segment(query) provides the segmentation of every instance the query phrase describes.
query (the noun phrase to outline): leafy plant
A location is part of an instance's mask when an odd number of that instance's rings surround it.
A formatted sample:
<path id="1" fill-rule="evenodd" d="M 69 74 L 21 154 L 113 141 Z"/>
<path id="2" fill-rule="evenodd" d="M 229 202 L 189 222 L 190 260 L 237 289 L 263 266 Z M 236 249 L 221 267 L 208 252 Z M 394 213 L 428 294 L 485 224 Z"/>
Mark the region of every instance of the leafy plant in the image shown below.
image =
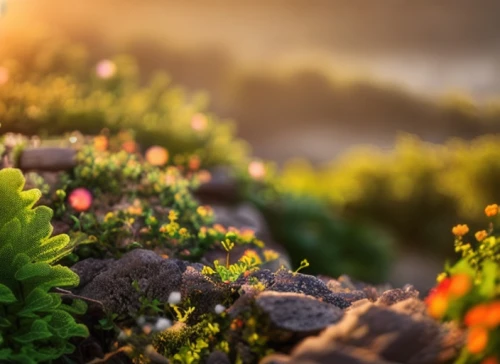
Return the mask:
<path id="1" fill-rule="evenodd" d="M 234 264 L 229 264 L 229 258 L 227 258 L 225 265 L 221 265 L 218 260 L 214 260 L 214 269 L 208 266 L 203 266 L 202 273 L 209 276 L 217 274 L 221 281 L 227 283 L 236 281 L 241 275 L 248 274 L 258 269 L 264 263 L 273 260 L 277 258 L 277 254 L 273 254 L 269 249 L 264 252 L 265 258 L 264 262 L 254 250 L 247 249 L 244 253 Z M 234 247 L 234 244 L 229 242 L 222 242 L 223 246 L 229 254 L 230 250 Z"/>
<path id="2" fill-rule="evenodd" d="M 51 290 L 56 287 L 72 287 L 78 285 L 79 277 L 68 268 L 53 264 L 70 253 L 72 248 L 67 235 L 59 235 L 51 237 L 52 229 L 50 222 L 52 211 L 45 206 L 33 207 L 42 194 L 39 190 L 22 191 L 25 181 L 22 174 L 19 170 L 7 168 L 0 171 L 0 259 L 1 263 L 0 268 L 0 361 L 28 363 L 47 362 L 73 352 L 75 348 L 69 341 L 72 337 L 84 337 L 88 335 L 87 327 L 76 323 L 72 314 L 83 314 L 86 310 L 84 302 L 74 300 L 71 306 L 62 303 L 61 295 Z"/>

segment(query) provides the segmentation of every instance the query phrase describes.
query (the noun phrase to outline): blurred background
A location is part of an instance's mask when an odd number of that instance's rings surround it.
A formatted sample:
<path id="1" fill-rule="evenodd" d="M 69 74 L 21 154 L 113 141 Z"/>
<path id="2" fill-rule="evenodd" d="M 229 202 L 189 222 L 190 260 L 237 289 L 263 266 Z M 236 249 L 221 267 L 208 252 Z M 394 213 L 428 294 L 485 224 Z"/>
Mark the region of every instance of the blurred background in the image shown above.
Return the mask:
<path id="1" fill-rule="evenodd" d="M 362 233 L 341 233 L 346 257 L 354 261 L 365 246 L 358 241 L 383 240 L 388 258 L 380 261 L 380 269 L 388 273 L 372 280 L 386 279 L 396 285 L 411 283 L 424 290 L 432 286 L 445 258 L 453 259 L 453 237 L 450 232 L 453 225 L 464 222 L 481 229 L 487 225 L 483 212 L 485 205 L 499 201 L 500 147 L 496 135 L 500 130 L 500 35 L 498 29 L 499 2 L 494 0 L 455 0 L 452 4 L 442 1 L 291 0 L 243 1 L 106 0 L 94 1 L 58 0 L 9 0 L 6 4 L 0 24 L 0 66 L 7 68 L 16 60 L 16 68 L 35 73 L 58 72 L 58 63 L 47 61 L 71 49 L 71 66 L 83 61 L 91 65 L 119 54 L 133 58 L 144 82 L 159 70 L 167 73 L 171 83 L 180 86 L 187 98 L 195 94 L 212 114 L 235 121 L 236 135 L 250 143 L 253 156 L 276 163 L 274 182 L 281 191 L 321 202 L 327 213 L 348 224 L 351 230 L 370 229 Z M 0 100 L 0 121 L 14 130 L 22 129 L 20 119 L 9 119 L 7 99 Z M 317 255 L 336 242 L 337 230 L 330 235 L 326 229 L 315 249 Z M 299 252 L 307 257 L 308 249 Z M 71 69 L 65 62 L 63 70 Z"/>

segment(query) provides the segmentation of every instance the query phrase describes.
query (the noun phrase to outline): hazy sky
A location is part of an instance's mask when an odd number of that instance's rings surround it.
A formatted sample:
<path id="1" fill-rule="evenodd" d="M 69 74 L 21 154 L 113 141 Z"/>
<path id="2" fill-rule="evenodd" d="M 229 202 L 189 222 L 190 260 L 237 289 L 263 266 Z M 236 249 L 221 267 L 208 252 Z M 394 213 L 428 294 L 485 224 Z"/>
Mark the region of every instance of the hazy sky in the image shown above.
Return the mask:
<path id="1" fill-rule="evenodd" d="M 500 83 L 500 0 L 421 0 L 417 1 L 395 0 L 208 0 L 201 1 L 187 0 L 107 0 L 91 1 L 69 0 L 7 0 L 9 7 L 5 22 L 33 24 L 33 19 L 64 28 L 68 33 L 80 36 L 89 32 L 117 47 L 124 43 L 149 39 L 184 48 L 213 48 L 226 52 L 243 64 L 256 62 L 317 62 L 328 65 L 348 65 L 379 78 L 397 81 L 419 90 L 432 92 L 452 88 L 468 89 L 477 96 L 496 94 Z"/>

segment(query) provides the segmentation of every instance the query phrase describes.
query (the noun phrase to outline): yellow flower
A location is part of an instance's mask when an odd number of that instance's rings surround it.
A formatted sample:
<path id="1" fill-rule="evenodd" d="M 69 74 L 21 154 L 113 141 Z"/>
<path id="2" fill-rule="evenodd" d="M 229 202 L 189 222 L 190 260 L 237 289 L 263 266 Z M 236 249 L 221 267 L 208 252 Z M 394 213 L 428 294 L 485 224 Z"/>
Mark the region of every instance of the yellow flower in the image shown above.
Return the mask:
<path id="1" fill-rule="evenodd" d="M 475 237 L 478 242 L 480 242 L 484 240 L 488 235 L 488 233 L 484 230 L 483 230 L 475 233 Z"/>
<path id="2" fill-rule="evenodd" d="M 279 258 L 279 254 L 275 251 L 270 249 L 267 249 L 263 251 L 264 257 L 266 261 L 271 261 Z"/>
<path id="3" fill-rule="evenodd" d="M 436 282 L 437 281 L 439 283 L 441 283 L 446 277 L 447 279 L 447 274 L 443 272 L 441 273 L 437 276 Z"/>
<path id="4" fill-rule="evenodd" d="M 463 236 L 469 232 L 469 229 L 467 225 L 465 224 L 459 224 L 452 228 L 452 232 L 455 236 L 459 237 Z"/>
<path id="5" fill-rule="evenodd" d="M 492 217 L 498 214 L 499 208 L 500 207 L 496 204 L 491 204 L 493 205 L 489 205 L 485 208 L 485 212 L 486 216 L 491 217 Z"/>

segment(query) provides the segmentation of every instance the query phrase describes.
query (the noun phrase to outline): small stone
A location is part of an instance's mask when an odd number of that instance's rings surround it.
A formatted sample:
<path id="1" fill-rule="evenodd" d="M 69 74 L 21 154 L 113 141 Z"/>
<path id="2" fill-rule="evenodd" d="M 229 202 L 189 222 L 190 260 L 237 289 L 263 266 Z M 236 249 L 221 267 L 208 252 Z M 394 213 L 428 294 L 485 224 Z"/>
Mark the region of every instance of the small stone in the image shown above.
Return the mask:
<path id="1" fill-rule="evenodd" d="M 274 283 L 266 290 L 280 292 L 289 292 L 302 293 L 306 295 L 312 296 L 323 301 L 331 304 L 343 309 L 348 307 L 351 304 L 345 299 L 339 295 L 332 292 L 328 288 L 324 282 L 314 276 L 297 273 L 292 273 L 285 269 L 280 269 L 275 275 Z"/>
<path id="2" fill-rule="evenodd" d="M 393 289 L 383 292 L 376 302 L 376 303 L 381 305 L 390 306 L 401 301 L 411 298 L 418 298 L 419 293 L 413 286 L 409 286 L 402 289 Z"/>
<path id="3" fill-rule="evenodd" d="M 340 320 L 343 315 L 342 310 L 330 304 L 318 300 L 312 297 L 301 294 L 293 293 L 273 292 L 263 292 L 256 297 L 255 301 L 257 308 L 269 318 L 271 322 L 276 328 L 293 332 L 307 333 L 319 331 L 332 324 Z"/>

